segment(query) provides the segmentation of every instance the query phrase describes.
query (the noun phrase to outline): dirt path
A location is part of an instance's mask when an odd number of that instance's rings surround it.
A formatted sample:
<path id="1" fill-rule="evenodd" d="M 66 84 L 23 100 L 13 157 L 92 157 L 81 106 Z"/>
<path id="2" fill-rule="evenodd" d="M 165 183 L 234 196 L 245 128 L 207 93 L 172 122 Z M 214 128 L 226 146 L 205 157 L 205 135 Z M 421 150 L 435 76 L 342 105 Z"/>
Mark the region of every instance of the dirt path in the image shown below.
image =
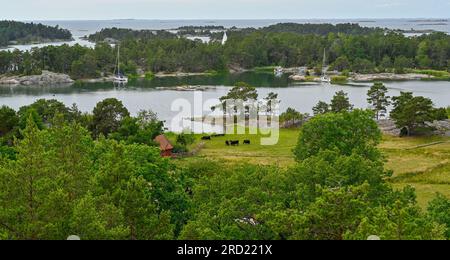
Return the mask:
<path id="1" fill-rule="evenodd" d="M 440 141 L 436 142 L 420 145 L 405 149 L 407 150 L 411 150 L 427 147 L 433 146 L 446 143 L 450 143 L 450 141 Z"/>

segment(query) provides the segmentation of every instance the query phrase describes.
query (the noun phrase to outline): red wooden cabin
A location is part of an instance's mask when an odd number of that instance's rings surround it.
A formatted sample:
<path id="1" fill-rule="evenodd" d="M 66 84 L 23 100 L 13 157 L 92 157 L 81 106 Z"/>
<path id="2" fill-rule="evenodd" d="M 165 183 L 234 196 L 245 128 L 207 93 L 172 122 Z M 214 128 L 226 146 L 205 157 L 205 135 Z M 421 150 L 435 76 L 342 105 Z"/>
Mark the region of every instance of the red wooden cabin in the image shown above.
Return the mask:
<path id="1" fill-rule="evenodd" d="M 160 135 L 156 137 L 154 141 L 159 144 L 161 152 L 161 156 L 164 157 L 172 157 L 174 147 L 172 145 L 165 135 Z"/>

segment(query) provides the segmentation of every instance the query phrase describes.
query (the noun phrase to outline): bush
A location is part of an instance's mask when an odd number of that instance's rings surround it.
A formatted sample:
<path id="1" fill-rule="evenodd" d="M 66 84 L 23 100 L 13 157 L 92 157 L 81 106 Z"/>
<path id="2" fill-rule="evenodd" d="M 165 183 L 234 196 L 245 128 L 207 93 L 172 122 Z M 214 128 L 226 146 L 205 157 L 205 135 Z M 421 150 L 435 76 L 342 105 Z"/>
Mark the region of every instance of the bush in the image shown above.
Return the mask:
<path id="1" fill-rule="evenodd" d="M 146 80 L 150 80 L 154 79 L 155 75 L 153 72 L 146 72 L 145 74 L 145 78 Z"/>
<path id="2" fill-rule="evenodd" d="M 432 76 L 436 79 L 441 80 L 450 80 L 450 73 L 446 71 L 432 70 L 413 70 L 413 72 L 417 73 L 424 74 Z"/>
<path id="3" fill-rule="evenodd" d="M 350 78 L 350 70 L 344 70 L 343 72 L 342 70 L 341 76 L 344 76 L 348 78 L 349 76 Z"/>
<path id="4" fill-rule="evenodd" d="M 365 111 L 357 109 L 351 112 L 335 113 L 330 113 L 314 117 L 304 125 L 300 133 L 297 147 L 293 150 L 297 161 L 302 161 L 308 158 L 316 155 L 325 150 L 339 151 L 340 154 L 349 156 L 356 153 L 367 159 L 376 160 L 380 158 L 380 154 L 376 147 L 381 142 L 381 133 L 376 122 L 373 119 L 373 113 L 370 111 Z"/>
<path id="5" fill-rule="evenodd" d="M 3 158 L 1 157 L 11 160 L 15 160 L 16 158 L 16 150 L 14 148 L 6 146 L 2 146 L 0 143 L 0 158 Z"/>
<path id="6" fill-rule="evenodd" d="M 331 83 L 334 84 L 344 84 L 348 82 L 348 78 L 345 76 L 333 76 L 331 79 Z"/>
<path id="7" fill-rule="evenodd" d="M 353 71 L 357 73 L 373 73 L 375 70 L 375 64 L 372 62 L 370 60 L 357 58 L 354 62 L 352 68 Z"/>
<path id="8" fill-rule="evenodd" d="M 185 146 L 185 147 L 190 145 L 194 143 L 195 141 L 195 136 L 192 134 L 191 134 L 182 133 L 177 136 L 176 143 L 180 145 Z"/>
<path id="9" fill-rule="evenodd" d="M 440 121 L 445 120 L 449 118 L 448 111 L 447 112 L 448 108 L 438 108 L 434 110 L 434 119 Z"/>
<path id="10" fill-rule="evenodd" d="M 173 149 L 173 153 L 184 153 L 188 152 L 188 151 L 187 147 L 179 144 L 175 144 Z"/>
<path id="11" fill-rule="evenodd" d="M 395 59 L 394 64 L 395 73 L 398 74 L 404 74 L 406 71 L 406 69 L 414 67 L 413 66 L 413 62 L 412 60 L 408 58 L 403 56 L 400 56 Z"/>

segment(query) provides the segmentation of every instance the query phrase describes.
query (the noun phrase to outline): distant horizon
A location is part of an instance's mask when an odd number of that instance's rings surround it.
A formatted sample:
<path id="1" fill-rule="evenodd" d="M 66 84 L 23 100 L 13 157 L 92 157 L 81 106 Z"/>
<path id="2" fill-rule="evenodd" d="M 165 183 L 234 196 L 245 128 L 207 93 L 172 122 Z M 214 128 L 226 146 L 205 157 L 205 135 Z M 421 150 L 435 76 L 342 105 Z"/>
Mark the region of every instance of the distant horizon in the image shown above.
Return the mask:
<path id="1" fill-rule="evenodd" d="M 31 21 L 36 20 L 50 21 L 67 20 L 115 20 L 119 19 L 154 20 L 208 20 L 212 19 L 229 20 L 251 20 L 306 19 L 358 19 L 362 18 L 371 19 L 403 19 L 427 17 L 431 20 L 449 16 L 450 0 L 373 0 L 369 2 L 357 0 L 346 0 L 342 1 L 330 0 L 230 0 L 223 1 L 219 0 L 83 0 L 74 1 L 44 0 L 39 1 L 31 0 L 16 0 L 3 2 L 0 11 L 0 18 Z"/>
<path id="2" fill-rule="evenodd" d="M 450 16 L 448 17 L 398 17 L 382 18 L 372 17 L 350 18 L 219 18 L 221 19 L 213 18 L 201 18 L 197 19 L 185 18 L 169 18 L 165 19 L 153 18 L 121 18 L 99 19 L 85 19 L 81 18 L 77 19 L 0 19 L 1 20 L 7 20 L 27 22 L 40 21 L 114 21 L 127 20 L 159 21 L 203 21 L 208 20 L 219 21 L 248 20 L 252 21 L 285 20 L 356 20 L 365 20 L 369 19 L 382 20 L 407 20 L 411 19 L 424 20 L 430 19 L 435 20 L 443 19 L 450 20 Z"/>

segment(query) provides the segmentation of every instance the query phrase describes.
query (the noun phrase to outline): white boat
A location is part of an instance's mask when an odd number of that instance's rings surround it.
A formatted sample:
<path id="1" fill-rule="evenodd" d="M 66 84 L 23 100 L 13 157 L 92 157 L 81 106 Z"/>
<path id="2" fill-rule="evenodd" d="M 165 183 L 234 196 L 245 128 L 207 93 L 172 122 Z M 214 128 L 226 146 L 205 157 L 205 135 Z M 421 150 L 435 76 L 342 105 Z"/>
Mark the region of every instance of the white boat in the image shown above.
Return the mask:
<path id="1" fill-rule="evenodd" d="M 322 83 L 327 83 L 327 84 L 331 83 L 331 78 L 330 78 L 326 76 L 322 76 L 320 80 Z"/>
<path id="2" fill-rule="evenodd" d="M 225 45 L 228 40 L 227 32 L 225 30 L 224 35 L 222 41 L 222 45 Z"/>
<path id="3" fill-rule="evenodd" d="M 282 67 L 276 67 L 274 70 L 274 72 L 275 76 L 280 77 L 282 76 L 284 72 Z"/>
<path id="4" fill-rule="evenodd" d="M 123 84 L 128 83 L 128 77 L 125 76 L 120 70 L 120 45 L 118 44 L 117 64 L 114 75 L 114 82 L 116 83 Z"/>

